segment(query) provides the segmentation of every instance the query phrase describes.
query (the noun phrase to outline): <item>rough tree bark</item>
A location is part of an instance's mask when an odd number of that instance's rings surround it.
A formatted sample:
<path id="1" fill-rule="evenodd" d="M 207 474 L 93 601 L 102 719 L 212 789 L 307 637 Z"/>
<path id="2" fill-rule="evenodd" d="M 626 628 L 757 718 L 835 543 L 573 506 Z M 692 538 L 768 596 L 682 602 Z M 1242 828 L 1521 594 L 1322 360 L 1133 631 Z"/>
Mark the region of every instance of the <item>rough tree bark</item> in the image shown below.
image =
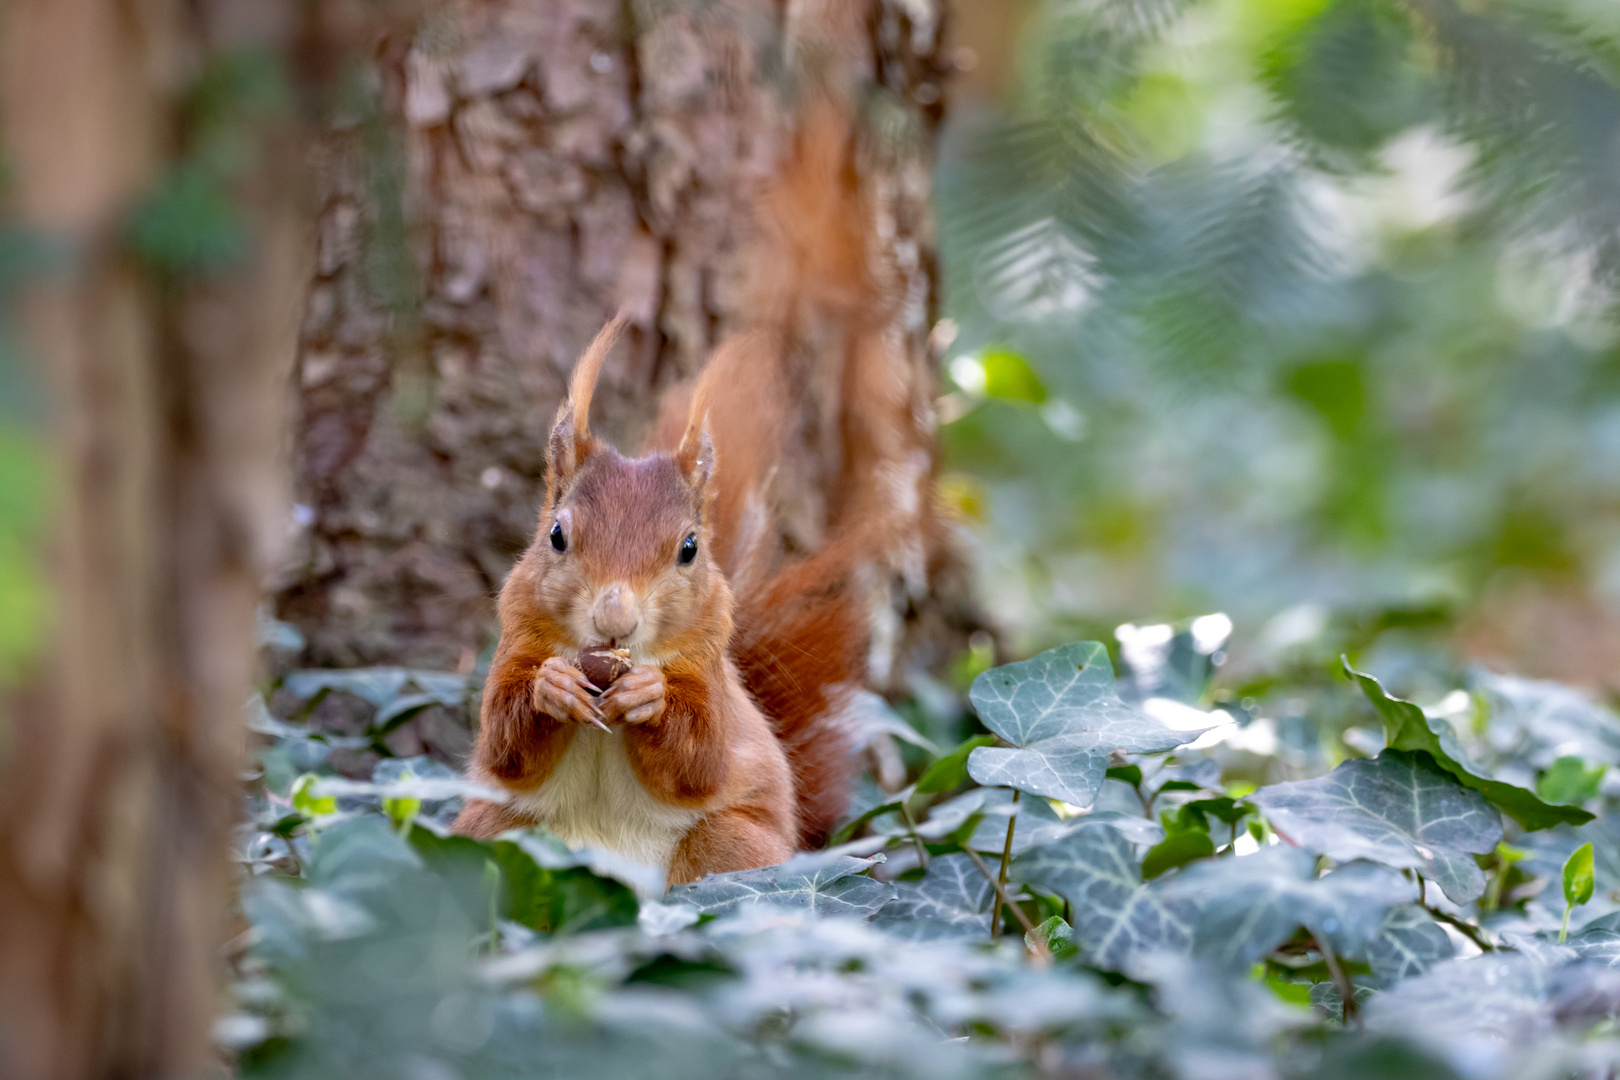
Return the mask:
<path id="1" fill-rule="evenodd" d="M 161 186 L 185 140 L 186 94 L 215 61 L 246 49 L 285 47 L 295 28 L 226 3 L 149 0 L 11 0 L 0 19 L 0 90 L 14 220 L 61 254 L 58 265 L 22 299 L 22 326 L 50 397 L 58 482 L 50 548 L 53 636 L 40 670 L 5 700 L 0 755 L 0 1075 L 21 1080 L 198 1076 L 218 1066 L 209 1031 L 217 1011 L 233 884 L 228 839 L 240 802 L 242 705 L 253 678 L 254 615 L 271 537 L 285 526 L 279 456 L 285 410 L 281 405 L 308 268 L 308 230 L 299 211 L 293 124 L 271 120 L 236 147 L 258 155 L 230 184 L 243 251 L 209 274 L 169 274 L 162 284 L 128 252 L 130 213 Z"/>
<path id="2" fill-rule="evenodd" d="M 937 0 L 469 0 L 443 11 L 385 57 L 381 113 L 329 139 L 317 272 L 306 309 L 297 370 L 297 552 L 274 585 L 276 613 L 301 628 L 309 644 L 300 662 L 323 667 L 391 663 L 469 670 L 495 633 L 491 598 L 530 535 L 543 489 L 545 435 L 578 352 L 616 308 L 627 312 L 633 330 L 609 362 L 598 397 L 598 427 L 633 448 L 665 387 L 695 372 L 726 330 L 746 320 L 740 253 L 752 237 L 751 202 L 788 147 L 805 78 L 837 86 L 859 115 L 856 164 L 871 253 L 898 297 L 892 324 L 914 360 L 918 423 L 931 441 L 933 254 L 927 199 L 933 139 L 942 111 L 941 11 Z M 920 537 L 911 567 L 894 566 L 897 598 L 877 667 L 881 682 L 899 653 L 941 641 L 940 627 L 964 614 L 946 543 Z M 813 438 L 840 410 L 837 399 L 815 387 L 804 398 L 804 464 L 796 477 L 810 535 L 826 522 L 825 494 L 808 488 L 837 474 L 837 440 Z M 390 245 L 412 258 L 410 285 L 388 270 Z M 806 348 L 830 348 L 838 327 L 810 327 Z"/>

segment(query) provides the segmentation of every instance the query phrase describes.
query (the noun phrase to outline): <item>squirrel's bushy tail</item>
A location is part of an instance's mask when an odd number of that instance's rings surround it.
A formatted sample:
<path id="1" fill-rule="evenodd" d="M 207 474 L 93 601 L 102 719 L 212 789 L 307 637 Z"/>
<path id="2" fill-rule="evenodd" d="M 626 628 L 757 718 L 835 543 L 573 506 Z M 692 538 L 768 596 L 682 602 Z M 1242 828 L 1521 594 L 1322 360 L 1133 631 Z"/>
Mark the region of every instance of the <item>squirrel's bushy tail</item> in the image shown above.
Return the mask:
<path id="1" fill-rule="evenodd" d="M 797 782 L 802 843 L 819 844 L 844 810 L 861 740 L 855 717 L 857 694 L 873 676 L 885 682 L 898 623 L 894 593 L 927 589 L 928 548 L 936 521 L 932 500 L 932 372 L 901 336 L 904 274 L 877 258 L 867 240 L 882 209 L 863 196 L 857 168 L 858 136 L 852 116 L 828 96 L 804 110 L 793 147 L 759 205 L 757 241 L 741 261 L 749 275 L 750 319 L 713 354 L 694 391 L 715 443 L 714 550 L 738 600 L 732 653 L 749 688 L 789 754 Z M 667 398 L 653 442 L 671 446 L 692 407 L 693 390 Z"/>

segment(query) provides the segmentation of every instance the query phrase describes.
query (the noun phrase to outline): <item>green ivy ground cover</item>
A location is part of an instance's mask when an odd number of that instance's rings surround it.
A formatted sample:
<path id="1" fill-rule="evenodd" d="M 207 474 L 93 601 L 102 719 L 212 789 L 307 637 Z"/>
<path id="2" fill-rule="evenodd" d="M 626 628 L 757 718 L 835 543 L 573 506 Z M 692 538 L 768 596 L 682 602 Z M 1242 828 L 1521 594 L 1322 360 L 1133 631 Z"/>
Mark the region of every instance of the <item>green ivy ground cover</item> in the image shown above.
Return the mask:
<path id="1" fill-rule="evenodd" d="M 1620 729 L 1609 711 L 1568 689 L 1477 672 L 1466 716 L 1423 711 L 1352 668 L 1333 686 L 1340 708 L 1384 722 L 1384 749 L 1311 771 L 1281 743 L 1260 758 L 1271 781 L 1256 788 L 1230 778 L 1254 764 L 1264 709 L 1205 710 L 1209 689 L 1194 679 L 1174 708 L 1139 691 L 1153 672 L 1117 681 L 1103 645 L 1082 642 L 979 674 L 969 696 L 985 729 L 958 750 L 915 751 L 912 786 L 887 795 L 868 784 L 836 846 L 763 870 L 716 876 L 667 891 L 655 873 L 600 853 L 576 852 L 538 831 L 482 842 L 450 835 L 446 825 L 472 785 L 431 759 L 383 759 L 368 783 L 334 775 L 327 760 L 334 747 L 376 746 L 377 730 L 343 740 L 254 708 L 264 746 L 241 842 L 244 917 L 231 1010 L 218 1029 L 244 1077 L 328 1078 L 707 1077 L 1468 1078 L 1607 1077 L 1620 1062 L 1620 825 L 1603 781 Z M 426 699 L 446 704 L 472 688 L 431 672 L 294 673 L 280 684 L 295 697 L 348 692 L 376 708 L 378 732 Z"/>

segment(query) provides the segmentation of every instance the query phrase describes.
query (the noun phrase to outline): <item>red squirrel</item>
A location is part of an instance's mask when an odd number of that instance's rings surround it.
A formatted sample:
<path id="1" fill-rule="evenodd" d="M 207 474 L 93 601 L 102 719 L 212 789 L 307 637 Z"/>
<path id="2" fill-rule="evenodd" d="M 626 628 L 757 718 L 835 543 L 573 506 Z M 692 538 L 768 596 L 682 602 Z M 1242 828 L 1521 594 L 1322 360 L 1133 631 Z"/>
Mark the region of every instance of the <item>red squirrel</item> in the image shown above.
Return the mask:
<path id="1" fill-rule="evenodd" d="M 694 388 L 668 395 L 645 454 L 628 458 L 590 432 L 589 409 L 597 375 L 620 327 L 611 322 L 583 353 L 549 438 L 547 489 L 535 537 L 499 593 L 501 637 L 487 680 L 470 776 L 507 792 L 508 803 L 470 802 L 455 829 L 480 838 L 539 823 L 572 845 L 604 849 L 665 869 L 669 883 L 783 862 L 798 848 L 820 843 L 844 809 L 855 758 L 848 699 L 866 678 L 874 595 L 889 603 L 887 582 L 877 581 L 883 551 L 898 550 L 923 511 L 905 489 L 928 490 L 928 404 L 878 288 L 865 277 L 859 195 L 849 163 L 848 119 L 828 108 L 806 121 L 794 159 L 765 199 L 767 246 L 753 265 L 788 269 L 759 275 L 756 329 L 722 342 Z M 812 547 L 792 543 L 772 496 L 780 469 L 805 464 L 791 459 L 784 438 L 808 382 L 835 385 L 842 444 L 826 530 Z M 581 669 L 580 654 L 606 648 L 630 666 L 601 693 Z M 801 344 L 806 318 L 842 328 L 830 359 L 809 359 Z"/>

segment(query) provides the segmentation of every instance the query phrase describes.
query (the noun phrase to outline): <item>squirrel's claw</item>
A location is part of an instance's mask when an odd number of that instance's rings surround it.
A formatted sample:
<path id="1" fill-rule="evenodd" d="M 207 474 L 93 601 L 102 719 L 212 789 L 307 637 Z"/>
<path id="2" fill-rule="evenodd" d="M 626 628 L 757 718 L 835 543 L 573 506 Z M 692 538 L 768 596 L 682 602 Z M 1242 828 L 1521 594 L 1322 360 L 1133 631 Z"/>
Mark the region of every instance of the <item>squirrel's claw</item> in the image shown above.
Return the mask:
<path id="1" fill-rule="evenodd" d="M 635 667 L 615 681 L 598 701 L 605 719 L 630 724 L 644 723 L 661 717 L 666 705 L 666 685 L 663 670 L 650 666 L 643 665 Z"/>
<path id="2" fill-rule="evenodd" d="M 534 707 L 540 712 L 555 719 L 591 723 L 607 731 L 596 702 L 587 690 L 590 685 L 580 671 L 559 658 L 553 657 L 545 661 L 536 674 L 533 689 Z"/>

